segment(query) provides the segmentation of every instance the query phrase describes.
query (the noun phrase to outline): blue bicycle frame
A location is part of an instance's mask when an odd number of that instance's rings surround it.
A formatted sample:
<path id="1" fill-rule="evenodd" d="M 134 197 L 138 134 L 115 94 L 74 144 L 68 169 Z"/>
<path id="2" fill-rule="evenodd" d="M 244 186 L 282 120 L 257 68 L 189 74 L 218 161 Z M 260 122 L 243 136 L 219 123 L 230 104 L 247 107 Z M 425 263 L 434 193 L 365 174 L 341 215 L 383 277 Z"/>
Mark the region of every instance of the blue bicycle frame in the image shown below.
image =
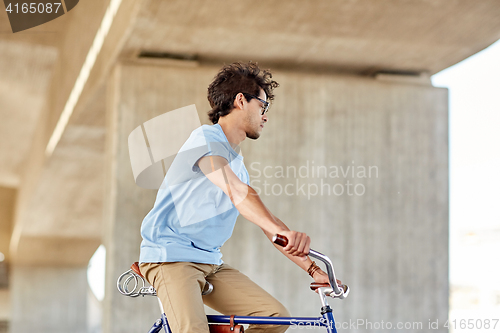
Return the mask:
<path id="1" fill-rule="evenodd" d="M 238 316 L 234 316 L 234 322 L 238 324 L 250 324 L 273 325 L 304 326 L 325 327 L 329 333 L 337 333 L 334 318 L 331 309 L 328 309 L 323 315 L 323 317 L 272 317 Z M 162 314 L 162 319 L 157 321 L 149 331 L 148 333 L 159 333 L 163 327 L 165 332 L 166 333 L 171 333 L 165 314 Z M 211 324 L 230 324 L 230 316 L 214 315 L 207 315 L 208 322 Z"/>

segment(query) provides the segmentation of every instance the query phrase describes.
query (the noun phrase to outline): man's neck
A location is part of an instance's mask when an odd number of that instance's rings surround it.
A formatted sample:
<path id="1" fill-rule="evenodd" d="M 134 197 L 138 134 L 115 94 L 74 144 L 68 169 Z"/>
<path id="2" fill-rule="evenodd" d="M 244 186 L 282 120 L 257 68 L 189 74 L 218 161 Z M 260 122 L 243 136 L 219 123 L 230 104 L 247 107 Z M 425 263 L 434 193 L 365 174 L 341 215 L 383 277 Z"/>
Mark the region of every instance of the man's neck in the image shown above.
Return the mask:
<path id="1" fill-rule="evenodd" d="M 233 148 L 240 145 L 241 142 L 245 140 L 246 137 L 246 133 L 238 123 L 228 115 L 228 116 L 219 119 L 218 123 L 221 127 L 226 137 Z"/>

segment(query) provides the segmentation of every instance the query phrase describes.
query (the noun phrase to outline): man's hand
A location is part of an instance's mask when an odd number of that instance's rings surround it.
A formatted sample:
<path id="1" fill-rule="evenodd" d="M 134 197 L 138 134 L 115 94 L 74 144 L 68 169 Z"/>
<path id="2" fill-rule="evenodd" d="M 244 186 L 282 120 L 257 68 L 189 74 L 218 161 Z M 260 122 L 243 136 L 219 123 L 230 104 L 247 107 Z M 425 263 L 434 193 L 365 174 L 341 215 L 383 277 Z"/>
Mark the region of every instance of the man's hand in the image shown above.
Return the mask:
<path id="1" fill-rule="evenodd" d="M 313 277 L 316 283 L 330 283 L 328 275 L 323 271 L 320 269 L 318 269 L 315 273 L 314 271 Z M 342 283 L 341 281 L 337 279 L 336 281 L 339 286 L 343 284 Z"/>
<path id="2" fill-rule="evenodd" d="M 304 233 L 293 231 L 288 230 L 284 230 L 279 233 L 280 235 L 285 236 L 288 240 L 288 244 L 282 249 L 287 253 L 291 255 L 296 256 L 303 257 L 306 261 L 310 248 L 310 238 Z"/>

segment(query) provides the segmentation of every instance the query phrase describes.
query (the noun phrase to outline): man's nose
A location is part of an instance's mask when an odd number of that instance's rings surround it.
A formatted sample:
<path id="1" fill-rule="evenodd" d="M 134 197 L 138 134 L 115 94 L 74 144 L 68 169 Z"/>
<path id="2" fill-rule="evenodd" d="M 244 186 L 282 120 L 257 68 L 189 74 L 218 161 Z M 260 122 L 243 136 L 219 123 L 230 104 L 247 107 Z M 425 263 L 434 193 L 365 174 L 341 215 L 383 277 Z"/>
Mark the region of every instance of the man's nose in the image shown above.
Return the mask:
<path id="1" fill-rule="evenodd" d="M 263 121 L 266 122 L 268 121 L 267 113 L 265 113 L 262 117 Z"/>

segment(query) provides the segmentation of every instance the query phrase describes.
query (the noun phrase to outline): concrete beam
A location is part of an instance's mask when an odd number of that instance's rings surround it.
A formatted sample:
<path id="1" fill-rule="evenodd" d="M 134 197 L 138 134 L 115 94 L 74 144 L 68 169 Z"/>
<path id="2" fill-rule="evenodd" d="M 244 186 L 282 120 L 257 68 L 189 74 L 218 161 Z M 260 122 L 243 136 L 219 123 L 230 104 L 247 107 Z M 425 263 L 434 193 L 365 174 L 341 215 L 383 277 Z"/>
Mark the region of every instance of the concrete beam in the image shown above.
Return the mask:
<path id="1" fill-rule="evenodd" d="M 67 14 L 75 16 L 68 25 L 66 34 L 61 51 L 62 62 L 55 72 L 51 88 L 51 110 L 47 125 L 49 145 L 46 149 L 49 156 L 51 154 L 64 130 L 66 125 L 74 110 L 79 107 L 84 107 L 104 81 L 109 73 L 111 67 L 116 61 L 125 41 L 128 37 L 143 0 L 111 0 L 109 1 L 89 1 L 81 4 L 77 11 L 72 11 Z M 88 32 L 80 39 L 82 29 Z"/>
<path id="2" fill-rule="evenodd" d="M 323 73 L 327 70 L 369 75 L 386 70 L 436 73 L 482 50 L 500 38 L 500 7 L 497 0 L 468 1 L 464 0 L 401 1 L 397 0 L 319 1 L 281 0 L 270 3 L 250 0 L 244 0 L 237 3 L 222 1 L 214 3 L 201 0 L 185 1 L 181 0 L 167 1 L 149 0 L 144 3 L 135 28 L 123 50 L 123 56 L 136 56 L 142 51 L 154 51 L 173 56 L 192 56 L 203 62 L 230 62 L 238 60 L 252 60 L 273 68 L 301 69 Z"/>

